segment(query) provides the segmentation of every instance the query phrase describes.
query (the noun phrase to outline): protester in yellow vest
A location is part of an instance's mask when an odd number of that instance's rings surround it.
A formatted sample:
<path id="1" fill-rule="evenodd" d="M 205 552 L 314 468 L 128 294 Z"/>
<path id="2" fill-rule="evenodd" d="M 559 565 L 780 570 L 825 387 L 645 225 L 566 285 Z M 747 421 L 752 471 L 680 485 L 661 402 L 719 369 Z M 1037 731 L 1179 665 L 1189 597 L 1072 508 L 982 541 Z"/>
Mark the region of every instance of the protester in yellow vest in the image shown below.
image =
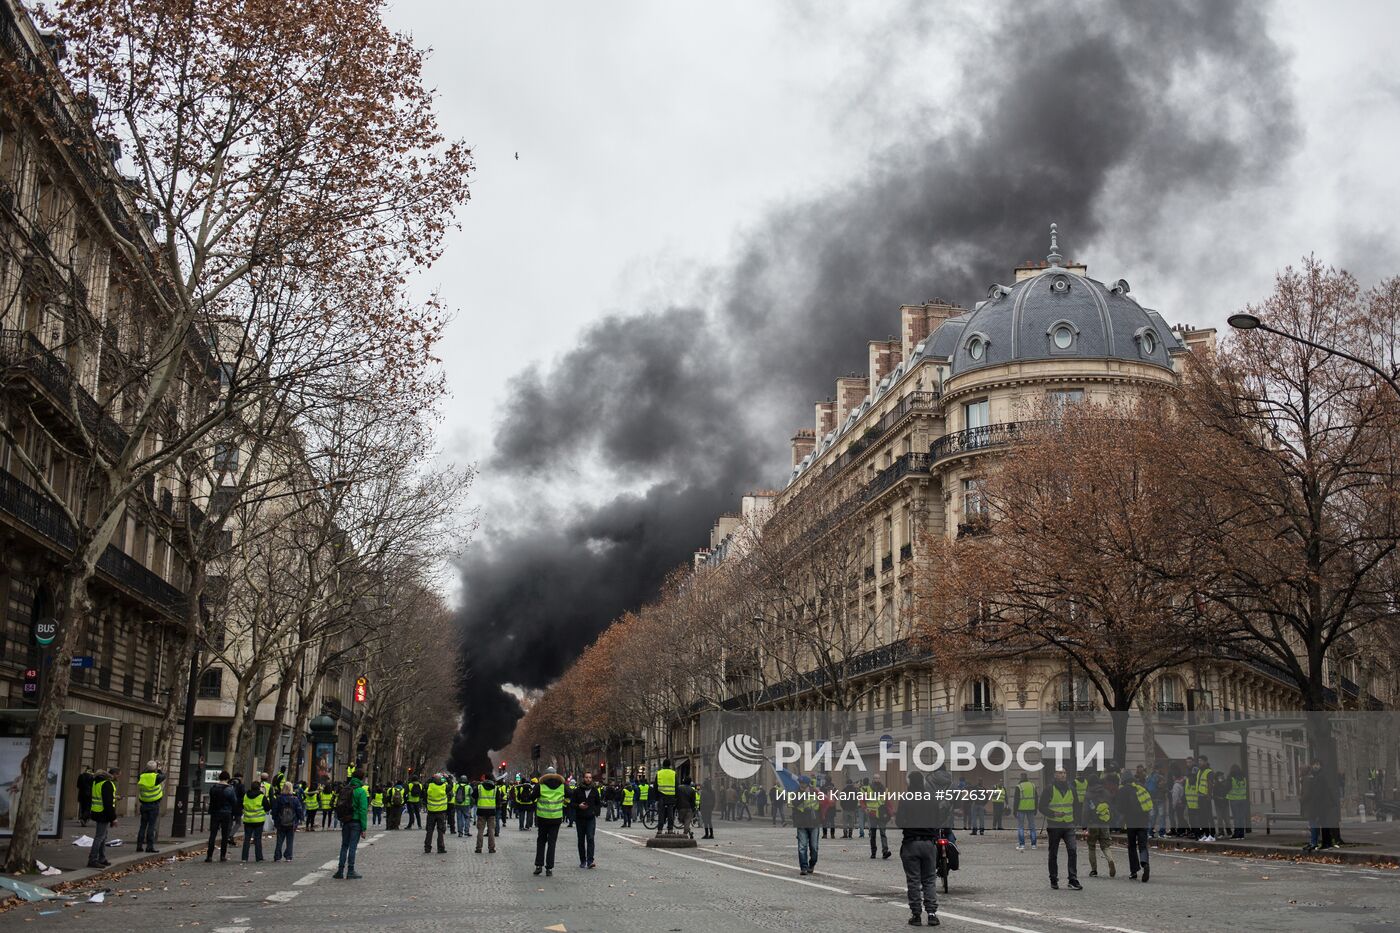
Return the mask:
<path id="1" fill-rule="evenodd" d="M 151 759 L 138 778 L 138 796 L 140 804 L 140 823 L 135 851 L 142 852 L 155 853 L 155 842 L 160 810 L 160 803 L 164 795 L 165 774 L 159 769 L 157 760 Z"/>
<path id="2" fill-rule="evenodd" d="M 120 769 L 113 768 L 108 771 L 99 771 L 95 773 L 90 794 L 91 817 L 94 821 L 93 842 L 87 865 L 90 869 L 104 867 L 110 864 L 105 854 L 105 848 L 110 827 L 116 825 L 119 796 L 116 787 Z"/>
<path id="3" fill-rule="evenodd" d="M 449 797 L 449 792 L 444 774 L 437 773 L 424 789 L 426 816 L 426 831 L 424 843 L 424 854 L 430 853 L 433 833 L 435 827 L 437 832 L 437 852 L 445 853 L 445 834 L 447 826 L 446 821 Z"/>
<path id="4" fill-rule="evenodd" d="M 260 862 L 264 860 L 262 845 L 262 833 L 266 819 L 267 800 L 264 788 L 260 781 L 254 781 L 244 793 L 242 801 L 242 819 L 244 836 L 242 852 L 242 861 L 247 862 L 250 843 L 255 848 L 256 861 Z"/>
<path id="5" fill-rule="evenodd" d="M 1074 890 L 1083 890 L 1077 876 L 1077 851 L 1075 837 L 1075 820 L 1076 794 L 1064 769 L 1055 772 L 1053 781 L 1047 785 L 1040 797 L 1038 810 L 1045 816 L 1049 846 L 1048 866 L 1051 889 L 1059 889 L 1058 847 L 1062 841 L 1066 847 L 1069 887 Z"/>

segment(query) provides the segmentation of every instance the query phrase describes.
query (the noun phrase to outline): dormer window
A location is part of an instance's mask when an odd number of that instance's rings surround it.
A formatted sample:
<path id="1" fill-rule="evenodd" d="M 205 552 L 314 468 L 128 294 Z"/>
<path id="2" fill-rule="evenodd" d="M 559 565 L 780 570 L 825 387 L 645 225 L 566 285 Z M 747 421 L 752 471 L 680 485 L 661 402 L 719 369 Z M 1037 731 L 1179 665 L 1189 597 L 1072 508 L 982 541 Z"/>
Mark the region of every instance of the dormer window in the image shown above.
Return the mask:
<path id="1" fill-rule="evenodd" d="M 1061 325 L 1053 331 L 1052 338 L 1055 345 L 1058 349 L 1067 349 L 1072 345 L 1074 337 L 1072 330 L 1066 325 Z"/>
<path id="2" fill-rule="evenodd" d="M 1143 357 L 1150 357 L 1156 354 L 1159 344 L 1159 339 L 1152 327 L 1141 327 L 1134 335 L 1139 347 L 1139 354 Z"/>
<path id="3" fill-rule="evenodd" d="M 974 361 L 980 362 L 985 359 L 988 342 L 986 338 L 981 334 L 973 334 L 968 340 L 966 346 L 969 357 Z"/>

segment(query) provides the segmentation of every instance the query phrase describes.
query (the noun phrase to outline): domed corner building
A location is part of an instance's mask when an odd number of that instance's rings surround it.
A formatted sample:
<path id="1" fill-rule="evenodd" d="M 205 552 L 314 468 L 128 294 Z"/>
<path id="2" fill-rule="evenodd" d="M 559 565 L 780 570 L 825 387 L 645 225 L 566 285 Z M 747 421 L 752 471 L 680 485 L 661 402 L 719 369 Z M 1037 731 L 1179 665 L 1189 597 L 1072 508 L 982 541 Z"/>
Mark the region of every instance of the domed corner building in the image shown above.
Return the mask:
<path id="1" fill-rule="evenodd" d="M 900 308 L 899 337 L 868 342 L 868 370 L 837 378 L 833 398 L 815 403 L 815 423 L 792 436 L 792 471 L 763 514 L 772 533 L 817 522 L 845 538 L 859 557 L 851 570 L 846 616 L 862 646 L 850 654 L 844 668 L 857 693 L 856 714 L 874 732 L 917 741 L 921 711 L 953 711 L 966 714 L 973 741 L 1021 741 L 1007 711 L 1041 712 L 1050 724 L 1099 709 L 1100 701 L 1085 679 L 1068 677 L 1063 657 L 1031 656 L 1001 670 L 947 682 L 911 642 L 908 618 L 918 565 L 913 554 L 922 533 L 976 534 L 986 519 L 980 484 L 1020 427 L 1053 406 L 1083 400 L 1110 402 L 1179 383 L 1187 353 L 1214 345 L 1215 330 L 1169 325 L 1159 313 L 1140 304 L 1123 278 L 1109 284 L 1090 277 L 1086 266 L 1060 256 L 1053 226 L 1047 259 L 1017 266 L 1010 285 L 994 284 L 971 311 L 939 298 Z M 1288 682 L 1249 666 L 1223 661 L 1159 675 L 1149 688 L 1150 703 L 1169 720 L 1182 718 L 1180 735 L 1157 730 L 1150 749 L 1141 734 L 1130 738 L 1130 764 L 1179 760 L 1188 753 L 1184 724 L 1188 685 L 1197 691 L 1197 708 L 1274 710 L 1298 707 Z M 801 708 L 804 687 L 776 685 L 771 671 L 763 680 L 731 674 L 733 694 L 756 708 Z M 743 551 L 721 518 L 695 565 L 717 564 Z M 1289 796 L 1281 768 L 1275 785 L 1252 768 L 1255 801 Z M 1101 719 L 1098 725 L 1078 723 L 1078 738 L 1110 737 L 1111 726 Z"/>

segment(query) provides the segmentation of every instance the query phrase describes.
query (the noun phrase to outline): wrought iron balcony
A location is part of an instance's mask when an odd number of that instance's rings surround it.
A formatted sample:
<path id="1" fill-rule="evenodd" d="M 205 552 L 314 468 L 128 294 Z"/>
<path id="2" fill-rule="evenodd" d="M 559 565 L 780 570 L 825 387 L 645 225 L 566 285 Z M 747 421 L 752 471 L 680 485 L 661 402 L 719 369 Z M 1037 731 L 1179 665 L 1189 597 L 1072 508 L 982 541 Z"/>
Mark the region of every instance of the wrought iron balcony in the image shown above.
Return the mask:
<path id="1" fill-rule="evenodd" d="M 901 562 L 907 561 L 912 559 L 912 543 L 906 543 L 900 546 L 900 558 Z"/>
<path id="2" fill-rule="evenodd" d="M 972 428 L 946 434 L 934 441 L 930 448 L 930 457 L 934 463 L 953 456 L 1011 444 L 1021 439 L 1031 430 L 1044 424 L 1044 421 L 1023 421 L 1019 422 L 1008 422 Z"/>
<path id="3" fill-rule="evenodd" d="M 957 537 L 960 538 L 977 536 L 987 533 L 990 529 L 990 521 L 983 516 L 982 518 L 975 518 L 971 521 L 959 523 L 957 527 Z"/>
<path id="4" fill-rule="evenodd" d="M 974 703 L 965 703 L 962 708 L 965 718 L 970 719 L 989 719 L 999 714 L 1000 711 L 994 704 L 973 702 Z"/>
<path id="5" fill-rule="evenodd" d="M 881 560 L 881 573 L 889 572 L 893 567 L 893 558 L 892 554 L 885 554 Z"/>
<path id="6" fill-rule="evenodd" d="M 1087 714 L 1091 716 L 1097 709 L 1097 702 L 1086 700 L 1079 700 L 1075 701 L 1057 701 L 1056 710 L 1060 718 L 1073 718 Z"/>
<path id="7" fill-rule="evenodd" d="M 115 455 L 127 446 L 128 434 L 81 386 L 74 386 L 69 367 L 29 331 L 0 330 L 0 369 L 26 376 L 48 397 L 49 403 L 71 420 L 73 416 L 70 407 L 75 396 L 80 421 L 92 437 L 107 451 Z"/>
<path id="8" fill-rule="evenodd" d="M 0 468 L 0 511 L 8 514 L 48 543 L 55 551 L 67 557 L 76 546 L 76 536 L 71 523 L 59 505 L 9 472 Z M 97 562 L 99 576 L 174 616 L 182 615 L 185 603 L 185 594 L 115 546 L 109 544 Z"/>

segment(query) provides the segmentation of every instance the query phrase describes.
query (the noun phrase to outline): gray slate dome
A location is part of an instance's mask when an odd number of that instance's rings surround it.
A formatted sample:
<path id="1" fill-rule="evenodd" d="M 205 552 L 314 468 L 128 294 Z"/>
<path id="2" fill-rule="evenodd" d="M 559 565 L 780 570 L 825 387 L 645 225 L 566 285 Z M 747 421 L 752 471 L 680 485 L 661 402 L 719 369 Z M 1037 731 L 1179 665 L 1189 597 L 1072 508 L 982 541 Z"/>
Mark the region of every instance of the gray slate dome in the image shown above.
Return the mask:
<path id="1" fill-rule="evenodd" d="M 1142 307 L 1128 295 L 1128 285 L 1123 279 L 1109 286 L 1063 267 L 1058 253 L 1052 252 L 1048 268 L 1011 286 L 991 286 L 988 300 L 980 303 L 973 312 L 944 321 L 926 343 L 925 356 L 950 360 L 950 376 L 1016 361 L 1086 358 L 1109 358 L 1152 364 L 1171 370 L 1170 352 L 1183 348 L 1159 314 Z"/>

